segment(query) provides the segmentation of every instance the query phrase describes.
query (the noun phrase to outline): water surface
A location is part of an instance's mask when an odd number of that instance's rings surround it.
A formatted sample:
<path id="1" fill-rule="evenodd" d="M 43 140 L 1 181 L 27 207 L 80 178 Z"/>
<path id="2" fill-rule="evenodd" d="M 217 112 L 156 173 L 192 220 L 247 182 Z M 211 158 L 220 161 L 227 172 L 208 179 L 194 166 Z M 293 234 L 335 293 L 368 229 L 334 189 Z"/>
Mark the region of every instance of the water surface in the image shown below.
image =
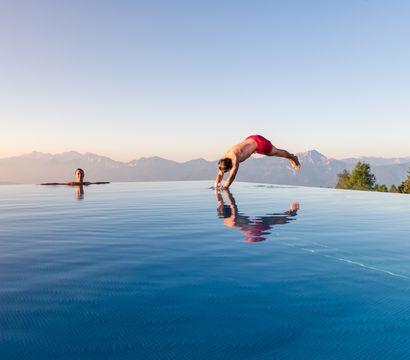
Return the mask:
<path id="1" fill-rule="evenodd" d="M 410 359 L 410 197 L 405 195 L 235 183 L 231 193 L 214 194 L 208 182 L 166 182 L 160 183 L 120 183 L 86 187 L 83 194 L 70 187 L 45 187 L 33 185 L 0 186 L 0 359 L 359 359 Z"/>

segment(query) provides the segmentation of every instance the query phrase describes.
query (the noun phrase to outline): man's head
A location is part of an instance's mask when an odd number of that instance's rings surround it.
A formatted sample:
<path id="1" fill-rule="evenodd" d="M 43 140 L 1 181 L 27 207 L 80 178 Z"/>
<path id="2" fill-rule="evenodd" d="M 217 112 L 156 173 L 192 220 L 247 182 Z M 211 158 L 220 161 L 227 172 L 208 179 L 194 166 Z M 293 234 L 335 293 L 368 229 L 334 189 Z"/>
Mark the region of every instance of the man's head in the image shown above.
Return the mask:
<path id="1" fill-rule="evenodd" d="M 224 173 L 230 170 L 231 170 L 232 166 L 232 160 L 229 158 L 223 158 L 219 160 L 218 165 L 219 170 Z"/>
<path id="2" fill-rule="evenodd" d="M 84 176 L 84 172 L 81 168 L 77 168 L 75 171 L 75 176 L 76 182 L 81 182 L 79 183 L 83 182 Z"/>

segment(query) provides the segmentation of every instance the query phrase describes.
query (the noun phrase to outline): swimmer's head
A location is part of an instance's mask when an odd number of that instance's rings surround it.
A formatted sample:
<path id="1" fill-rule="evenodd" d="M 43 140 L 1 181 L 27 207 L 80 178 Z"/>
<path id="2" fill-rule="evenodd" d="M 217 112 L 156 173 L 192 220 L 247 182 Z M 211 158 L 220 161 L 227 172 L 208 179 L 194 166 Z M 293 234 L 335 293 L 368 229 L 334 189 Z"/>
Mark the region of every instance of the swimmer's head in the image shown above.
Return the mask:
<path id="1" fill-rule="evenodd" d="M 224 173 L 228 171 L 232 168 L 232 160 L 229 158 L 224 158 L 219 160 L 218 165 L 219 170 L 223 172 Z"/>
<path id="2" fill-rule="evenodd" d="M 76 182 L 83 182 L 84 176 L 84 172 L 81 168 L 77 168 L 75 171 L 75 176 Z"/>

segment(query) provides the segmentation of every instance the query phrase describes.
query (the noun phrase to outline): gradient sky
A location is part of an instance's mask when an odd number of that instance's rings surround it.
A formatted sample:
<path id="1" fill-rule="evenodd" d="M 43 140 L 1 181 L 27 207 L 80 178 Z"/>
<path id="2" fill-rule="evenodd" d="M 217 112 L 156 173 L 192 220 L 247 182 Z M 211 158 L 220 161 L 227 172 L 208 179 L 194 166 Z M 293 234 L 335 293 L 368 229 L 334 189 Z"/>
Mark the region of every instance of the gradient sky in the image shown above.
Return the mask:
<path id="1" fill-rule="evenodd" d="M 326 0 L 242 1 L 238 0 L 196 1 L 123 1 L 38 1 L 0 0 L 0 158 L 36 151 L 55 153 L 72 150 L 93 152 L 123 161 L 155 155 L 179 161 L 201 157 L 214 161 L 229 147 L 251 134 L 263 134 L 276 146 L 294 152 L 316 149 L 329 157 L 339 158 L 368 155 L 390 157 L 410 155 L 409 135 L 410 131 L 410 1 L 332 1 Z"/>

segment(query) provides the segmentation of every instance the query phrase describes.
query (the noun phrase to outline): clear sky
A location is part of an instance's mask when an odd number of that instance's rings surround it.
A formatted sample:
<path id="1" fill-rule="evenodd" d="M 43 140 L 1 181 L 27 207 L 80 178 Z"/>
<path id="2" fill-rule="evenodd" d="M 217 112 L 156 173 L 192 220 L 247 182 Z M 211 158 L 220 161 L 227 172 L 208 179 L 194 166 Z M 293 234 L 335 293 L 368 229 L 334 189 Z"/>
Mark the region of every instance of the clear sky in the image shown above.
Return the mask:
<path id="1" fill-rule="evenodd" d="M 20 155 L 34 150 L 55 153 L 72 150 L 93 152 L 124 161 L 155 155 L 179 161 L 201 157 L 214 161 L 230 146 L 253 134 L 261 134 L 271 139 L 275 146 L 294 152 L 316 149 L 329 157 L 340 158 L 367 155 L 391 157 L 410 155 L 410 1 L 263 0 L 147 1 L 0 0 L 0 157 Z"/>

